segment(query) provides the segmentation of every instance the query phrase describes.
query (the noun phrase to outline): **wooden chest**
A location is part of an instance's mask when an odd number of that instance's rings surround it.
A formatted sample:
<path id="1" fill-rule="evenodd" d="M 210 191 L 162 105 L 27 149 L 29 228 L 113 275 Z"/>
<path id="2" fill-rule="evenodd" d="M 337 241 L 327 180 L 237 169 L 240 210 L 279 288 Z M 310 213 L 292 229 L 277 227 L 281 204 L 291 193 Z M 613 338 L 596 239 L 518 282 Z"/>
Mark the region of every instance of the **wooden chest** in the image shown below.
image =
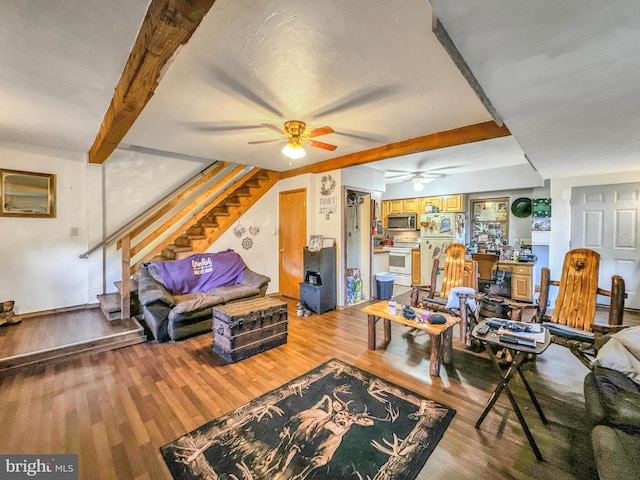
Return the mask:
<path id="1" fill-rule="evenodd" d="M 287 303 L 271 297 L 262 297 L 219 306 L 213 309 L 213 350 L 225 360 L 232 363 L 281 345 L 287 342 L 288 322 Z"/>

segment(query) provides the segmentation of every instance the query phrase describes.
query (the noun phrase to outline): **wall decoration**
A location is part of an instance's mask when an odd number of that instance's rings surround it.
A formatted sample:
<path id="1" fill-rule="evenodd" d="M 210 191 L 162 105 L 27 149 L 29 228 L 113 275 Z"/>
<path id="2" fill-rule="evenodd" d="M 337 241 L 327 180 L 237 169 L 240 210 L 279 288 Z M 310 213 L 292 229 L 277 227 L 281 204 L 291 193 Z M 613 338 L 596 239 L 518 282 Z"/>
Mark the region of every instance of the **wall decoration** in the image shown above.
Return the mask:
<path id="1" fill-rule="evenodd" d="M 241 238 L 244 234 L 246 230 L 245 229 L 239 222 L 238 224 L 234 226 L 233 230 L 233 234 L 238 238 Z"/>
<path id="2" fill-rule="evenodd" d="M 539 199 L 532 199 L 532 216 L 536 218 L 551 218 L 551 198 L 541 198 Z"/>
<path id="3" fill-rule="evenodd" d="M 242 241 L 242 245 L 243 249 L 248 250 L 252 248 L 253 244 L 253 240 L 249 237 L 245 237 Z"/>
<path id="4" fill-rule="evenodd" d="M 56 175 L 4 169 L 0 169 L 0 217 L 25 217 L 56 218 Z"/>
<path id="5" fill-rule="evenodd" d="M 327 220 L 330 214 L 336 213 L 337 209 L 337 196 L 330 197 L 321 197 L 319 204 L 319 213 L 327 216 Z"/>
<path id="6" fill-rule="evenodd" d="M 550 231 L 551 229 L 550 218 L 533 218 L 532 221 L 532 231 Z"/>
<path id="7" fill-rule="evenodd" d="M 532 204 L 531 199 L 525 197 L 521 197 L 513 201 L 511 207 L 511 211 L 514 216 L 521 218 L 525 218 L 531 215 L 532 211 Z"/>
<path id="8" fill-rule="evenodd" d="M 322 247 L 322 235 L 312 235 L 311 234 L 309 243 L 308 248 L 310 252 L 314 252 L 319 251 Z"/>
<path id="9" fill-rule="evenodd" d="M 334 190 L 336 186 L 336 182 L 331 175 L 323 175 L 321 179 L 321 186 L 320 191 L 321 195 L 326 196 L 330 195 Z"/>
<path id="10" fill-rule="evenodd" d="M 254 237 L 258 235 L 260 231 L 260 227 L 255 225 L 255 222 L 254 225 L 253 225 L 248 228 L 250 235 L 254 236 Z"/>
<path id="11" fill-rule="evenodd" d="M 335 238 L 328 237 L 324 237 L 322 238 L 321 247 L 323 248 L 327 248 L 335 246 L 335 242 L 336 242 Z"/>

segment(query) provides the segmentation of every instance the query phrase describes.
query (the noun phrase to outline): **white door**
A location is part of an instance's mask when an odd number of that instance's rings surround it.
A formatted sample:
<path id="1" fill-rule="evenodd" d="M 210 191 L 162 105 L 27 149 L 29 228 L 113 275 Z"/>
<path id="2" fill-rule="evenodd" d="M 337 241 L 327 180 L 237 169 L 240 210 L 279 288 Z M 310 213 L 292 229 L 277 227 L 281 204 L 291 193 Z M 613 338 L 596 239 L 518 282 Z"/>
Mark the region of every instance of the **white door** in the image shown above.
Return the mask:
<path id="1" fill-rule="evenodd" d="M 572 225 L 571 248 L 589 248 L 601 254 L 599 277 L 599 287 L 607 290 L 611 289 L 611 275 L 619 275 L 624 279 L 627 296 L 624 307 L 640 309 L 640 295 L 636 295 L 640 279 L 640 251 L 638 243 L 640 236 L 640 226 L 638 220 L 640 209 L 640 183 L 582 187 L 572 189 Z M 600 296 L 598 302 L 608 303 L 608 297 Z"/>

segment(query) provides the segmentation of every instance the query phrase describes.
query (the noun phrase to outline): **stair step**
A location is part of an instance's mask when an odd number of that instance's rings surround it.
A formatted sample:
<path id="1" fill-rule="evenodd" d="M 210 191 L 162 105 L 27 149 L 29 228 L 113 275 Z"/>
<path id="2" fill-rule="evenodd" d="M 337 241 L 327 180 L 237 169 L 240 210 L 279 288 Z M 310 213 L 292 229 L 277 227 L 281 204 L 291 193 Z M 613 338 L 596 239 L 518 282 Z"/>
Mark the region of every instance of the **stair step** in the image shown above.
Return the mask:
<path id="1" fill-rule="evenodd" d="M 138 290 L 138 281 L 136 278 L 132 278 L 131 280 L 130 278 L 130 291 L 133 292 L 137 292 Z M 122 281 L 117 281 L 113 283 L 120 294 L 121 294 L 122 290 Z"/>
<path id="2" fill-rule="evenodd" d="M 43 350 L 29 354 L 25 354 L 4 358 L 0 360 L 0 372 L 3 373 L 9 372 L 14 373 L 38 366 L 45 365 L 50 365 L 82 356 L 115 349 L 146 342 L 147 340 L 143 327 L 134 319 L 124 320 L 133 322 L 134 329 L 127 331 L 110 335 L 100 338 L 85 341 L 57 348 Z"/>
<path id="3" fill-rule="evenodd" d="M 204 228 L 218 228 L 219 226 L 220 225 L 216 222 L 208 220 L 209 221 L 201 222 L 200 225 Z"/>
<path id="4" fill-rule="evenodd" d="M 241 202 L 236 198 L 229 197 L 224 201 L 224 205 L 228 207 L 239 207 L 241 204 Z"/>
<path id="5" fill-rule="evenodd" d="M 107 294 L 102 294 L 97 296 L 101 309 L 107 320 L 112 321 L 121 319 L 121 308 L 120 304 L 121 300 L 121 297 L 119 293 L 111 293 Z"/>
<path id="6" fill-rule="evenodd" d="M 260 185 L 260 180 L 255 179 L 251 179 L 244 183 L 243 187 L 255 188 L 259 188 L 261 184 Z"/>
<path id="7" fill-rule="evenodd" d="M 235 195 L 239 197 L 251 197 L 252 194 L 251 193 L 250 189 L 245 187 L 241 187 L 234 192 Z"/>
<path id="8" fill-rule="evenodd" d="M 187 228 L 186 234 L 190 236 L 193 235 L 200 235 L 204 234 L 204 232 L 202 228 L 198 226 L 193 226 L 188 229 Z"/>
<path id="9" fill-rule="evenodd" d="M 168 246 L 165 248 L 169 249 L 175 253 L 182 252 L 190 252 L 194 249 L 190 246 L 184 246 L 172 244 Z"/>
<path id="10" fill-rule="evenodd" d="M 214 207 L 212 214 L 216 216 L 229 216 L 230 214 L 229 210 L 227 207 L 223 207 L 217 206 L 219 207 Z"/>
<path id="11" fill-rule="evenodd" d="M 206 239 L 207 237 L 206 235 L 202 234 L 188 234 L 189 239 L 192 240 L 199 240 Z"/>
<path id="12" fill-rule="evenodd" d="M 174 245 L 179 246 L 192 248 L 192 244 L 191 240 L 189 236 L 183 234 L 179 237 L 174 240 Z"/>

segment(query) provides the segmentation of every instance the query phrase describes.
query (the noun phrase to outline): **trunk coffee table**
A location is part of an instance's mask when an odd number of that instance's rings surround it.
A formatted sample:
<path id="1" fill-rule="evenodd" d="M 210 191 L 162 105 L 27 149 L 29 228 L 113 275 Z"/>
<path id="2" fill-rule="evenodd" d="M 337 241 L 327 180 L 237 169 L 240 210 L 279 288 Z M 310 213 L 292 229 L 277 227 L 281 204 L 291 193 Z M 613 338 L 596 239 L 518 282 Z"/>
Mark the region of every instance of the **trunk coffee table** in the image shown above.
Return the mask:
<path id="1" fill-rule="evenodd" d="M 382 318 L 384 326 L 384 341 L 388 343 L 391 339 L 391 321 L 424 331 L 429 334 L 431 342 L 430 365 L 430 374 L 439 378 L 441 363 L 450 364 L 452 357 L 452 342 L 453 326 L 460 322 L 460 319 L 441 312 L 431 312 L 441 314 L 447 319 L 446 323 L 433 325 L 426 322 L 422 323 L 414 320 L 409 320 L 402 316 L 389 313 L 387 300 L 363 307 L 361 311 L 368 315 L 368 347 L 371 351 L 376 349 L 376 323 Z M 415 308 L 416 319 L 420 318 L 421 314 L 427 310 Z"/>

